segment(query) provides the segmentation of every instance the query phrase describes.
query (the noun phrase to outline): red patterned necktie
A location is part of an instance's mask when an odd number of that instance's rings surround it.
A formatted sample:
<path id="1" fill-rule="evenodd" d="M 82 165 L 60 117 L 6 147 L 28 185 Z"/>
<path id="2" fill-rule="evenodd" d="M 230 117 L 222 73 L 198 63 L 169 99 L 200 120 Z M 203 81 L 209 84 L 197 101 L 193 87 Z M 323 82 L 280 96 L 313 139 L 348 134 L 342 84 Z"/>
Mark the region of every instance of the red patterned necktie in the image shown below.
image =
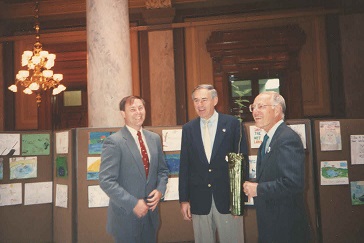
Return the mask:
<path id="1" fill-rule="evenodd" d="M 148 156 L 147 151 L 142 138 L 141 133 L 139 130 L 137 133 L 138 139 L 140 146 L 142 158 L 146 174 L 146 177 L 148 177 L 149 167 L 149 160 Z"/>

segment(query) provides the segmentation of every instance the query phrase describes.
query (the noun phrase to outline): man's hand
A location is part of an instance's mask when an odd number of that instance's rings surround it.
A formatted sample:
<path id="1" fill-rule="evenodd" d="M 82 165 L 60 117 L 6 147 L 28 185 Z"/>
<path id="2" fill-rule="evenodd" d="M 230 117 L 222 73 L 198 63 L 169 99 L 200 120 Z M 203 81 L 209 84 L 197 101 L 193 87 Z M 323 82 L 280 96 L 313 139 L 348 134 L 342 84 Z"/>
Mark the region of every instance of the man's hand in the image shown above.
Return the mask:
<path id="1" fill-rule="evenodd" d="M 192 217 L 190 209 L 190 203 L 188 202 L 181 202 L 180 206 L 181 208 L 181 212 L 184 220 L 191 221 L 192 219 Z"/>
<path id="2" fill-rule="evenodd" d="M 139 199 L 136 205 L 133 209 L 134 214 L 139 218 L 144 217 L 148 212 L 149 207 L 147 205 L 143 199 Z"/>
<path id="3" fill-rule="evenodd" d="M 155 189 L 156 190 L 154 190 L 148 195 L 147 202 L 147 206 L 148 206 L 150 210 L 154 211 L 157 206 L 159 202 L 162 197 L 162 193 L 159 191 Z"/>
<path id="4" fill-rule="evenodd" d="M 252 198 L 257 196 L 257 189 L 258 183 L 254 183 L 252 182 L 246 181 L 243 185 L 244 192 L 248 197 L 249 202 L 251 199 Z"/>

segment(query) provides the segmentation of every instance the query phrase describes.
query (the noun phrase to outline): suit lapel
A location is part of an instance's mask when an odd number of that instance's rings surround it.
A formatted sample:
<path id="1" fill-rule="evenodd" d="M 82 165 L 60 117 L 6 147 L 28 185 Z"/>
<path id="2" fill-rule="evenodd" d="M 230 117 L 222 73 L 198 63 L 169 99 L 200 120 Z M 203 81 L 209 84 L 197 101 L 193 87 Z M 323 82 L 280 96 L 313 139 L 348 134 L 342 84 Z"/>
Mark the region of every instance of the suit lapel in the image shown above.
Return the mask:
<path id="1" fill-rule="evenodd" d="M 202 161 L 207 164 L 208 164 L 208 161 L 206 156 L 204 147 L 202 137 L 201 131 L 200 120 L 202 118 L 197 118 L 192 126 L 192 134 L 196 134 L 196 138 L 194 146 L 196 146 L 198 153 L 199 153 L 200 161 Z"/>
<path id="2" fill-rule="evenodd" d="M 145 136 L 147 146 L 149 150 L 150 155 L 149 162 L 150 166 L 149 167 L 149 175 L 152 175 L 153 173 L 154 166 L 151 165 L 159 160 L 157 159 L 159 158 L 154 158 L 156 157 L 154 156 L 158 154 L 157 150 L 157 146 L 153 146 L 153 139 L 150 133 L 148 133 L 143 130 L 144 138 Z M 151 176 L 148 176 L 148 181 L 150 177 Z M 144 174 L 145 176 L 145 171 Z M 144 167 L 143 168 L 144 170 Z"/>
<path id="3" fill-rule="evenodd" d="M 144 167 L 142 162 L 142 158 L 140 152 L 136 143 L 129 130 L 125 127 L 122 129 L 122 133 L 123 137 L 126 141 L 126 145 L 128 148 L 134 159 L 134 161 L 139 171 L 144 179 L 146 179 L 146 176 Z"/>
<path id="4" fill-rule="evenodd" d="M 285 127 L 285 123 L 281 123 L 276 130 L 270 143 L 268 149 L 267 147 L 267 152 L 265 155 L 263 161 L 262 158 L 260 156 L 261 146 L 258 151 L 257 165 L 259 169 L 257 172 L 257 177 L 256 179 L 258 180 L 269 163 L 269 159 L 271 156 L 271 151 L 274 151 L 276 148 L 276 142 L 278 139 L 281 133 L 281 129 L 282 131 Z"/>
<path id="5" fill-rule="evenodd" d="M 216 133 L 213 146 L 212 153 L 210 161 L 212 161 L 214 156 L 215 156 L 221 144 L 224 139 L 225 134 L 228 128 L 226 126 L 226 121 L 219 113 L 218 117 L 218 121 Z"/>

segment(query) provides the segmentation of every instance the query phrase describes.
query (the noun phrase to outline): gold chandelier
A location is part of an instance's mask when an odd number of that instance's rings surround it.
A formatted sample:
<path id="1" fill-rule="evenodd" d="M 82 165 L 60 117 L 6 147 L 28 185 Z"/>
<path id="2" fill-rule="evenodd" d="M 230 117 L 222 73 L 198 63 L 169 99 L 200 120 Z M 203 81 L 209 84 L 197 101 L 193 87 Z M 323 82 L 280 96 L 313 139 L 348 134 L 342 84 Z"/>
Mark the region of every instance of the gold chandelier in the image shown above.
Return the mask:
<path id="1" fill-rule="evenodd" d="M 34 28 L 36 32 L 36 41 L 34 45 L 33 51 L 25 51 L 22 55 L 22 66 L 26 66 L 28 68 L 25 70 L 20 70 L 16 75 L 16 79 L 15 83 L 7 88 L 13 92 L 17 92 L 17 86 L 18 84 L 24 88 L 23 92 L 29 95 L 35 92 L 36 96 L 36 101 L 39 108 L 41 101 L 41 95 L 42 91 L 51 90 L 53 88 L 52 95 L 56 95 L 60 93 L 67 88 L 59 82 L 63 79 L 63 74 L 53 74 L 53 70 L 50 69 L 54 66 L 54 62 L 56 55 L 42 49 L 42 44 L 40 43 L 39 26 L 39 1 L 35 1 L 35 24 Z"/>

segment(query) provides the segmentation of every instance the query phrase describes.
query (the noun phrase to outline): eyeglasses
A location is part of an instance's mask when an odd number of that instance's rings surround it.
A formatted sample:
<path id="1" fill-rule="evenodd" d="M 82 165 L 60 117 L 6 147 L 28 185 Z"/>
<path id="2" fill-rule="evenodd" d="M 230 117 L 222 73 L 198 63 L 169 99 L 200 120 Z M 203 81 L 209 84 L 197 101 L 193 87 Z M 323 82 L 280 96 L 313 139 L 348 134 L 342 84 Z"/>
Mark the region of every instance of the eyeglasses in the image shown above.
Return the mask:
<path id="1" fill-rule="evenodd" d="M 249 105 L 249 111 L 252 112 L 255 110 L 261 110 L 265 108 L 267 106 L 277 106 L 275 105 L 265 105 L 261 104 L 255 105 L 256 104 L 253 104 Z"/>

